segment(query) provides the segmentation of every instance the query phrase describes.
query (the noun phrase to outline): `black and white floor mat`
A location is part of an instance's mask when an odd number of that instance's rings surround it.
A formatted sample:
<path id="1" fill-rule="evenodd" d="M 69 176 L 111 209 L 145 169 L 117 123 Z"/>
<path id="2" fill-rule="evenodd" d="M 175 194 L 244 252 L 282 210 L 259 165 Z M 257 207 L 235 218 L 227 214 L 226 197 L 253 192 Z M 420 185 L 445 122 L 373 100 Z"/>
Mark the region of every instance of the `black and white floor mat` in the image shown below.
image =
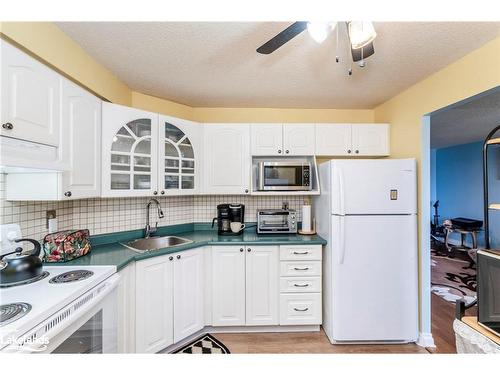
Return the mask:
<path id="1" fill-rule="evenodd" d="M 204 335 L 196 339 L 182 347 L 172 352 L 172 354 L 230 354 L 229 349 L 222 343 L 211 335 L 209 334 L 204 334 Z"/>

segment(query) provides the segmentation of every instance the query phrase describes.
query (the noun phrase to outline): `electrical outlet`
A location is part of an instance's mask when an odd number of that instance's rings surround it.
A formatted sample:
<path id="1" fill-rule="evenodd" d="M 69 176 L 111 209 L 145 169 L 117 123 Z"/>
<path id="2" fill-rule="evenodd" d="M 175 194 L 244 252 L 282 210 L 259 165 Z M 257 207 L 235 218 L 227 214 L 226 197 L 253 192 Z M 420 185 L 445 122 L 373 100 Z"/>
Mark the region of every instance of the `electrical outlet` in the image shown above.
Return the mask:
<path id="1" fill-rule="evenodd" d="M 47 210 L 46 213 L 46 227 L 48 230 L 49 226 L 49 219 L 53 219 L 56 218 L 56 210 Z"/>

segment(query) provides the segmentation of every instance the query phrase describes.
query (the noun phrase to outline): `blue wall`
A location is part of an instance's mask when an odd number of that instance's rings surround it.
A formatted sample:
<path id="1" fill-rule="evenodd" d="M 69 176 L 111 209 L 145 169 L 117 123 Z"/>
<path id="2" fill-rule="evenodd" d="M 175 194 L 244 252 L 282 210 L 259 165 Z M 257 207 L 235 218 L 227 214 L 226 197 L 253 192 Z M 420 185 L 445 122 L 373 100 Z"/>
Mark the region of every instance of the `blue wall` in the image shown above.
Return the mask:
<path id="1" fill-rule="evenodd" d="M 435 168 L 435 174 L 431 173 L 431 181 L 435 175 L 430 187 L 435 186 L 435 198 L 440 201 L 439 213 L 441 222 L 445 219 L 459 216 L 483 220 L 483 194 L 482 171 L 482 141 L 450 147 L 435 150 L 435 159 L 430 161 L 436 164 L 430 168 Z M 490 203 L 500 203 L 500 147 L 491 147 L 489 153 L 490 170 L 489 175 Z M 500 211 L 490 211 L 490 226 L 492 247 L 500 247 Z M 480 245 L 484 243 L 484 237 L 480 236 Z"/>

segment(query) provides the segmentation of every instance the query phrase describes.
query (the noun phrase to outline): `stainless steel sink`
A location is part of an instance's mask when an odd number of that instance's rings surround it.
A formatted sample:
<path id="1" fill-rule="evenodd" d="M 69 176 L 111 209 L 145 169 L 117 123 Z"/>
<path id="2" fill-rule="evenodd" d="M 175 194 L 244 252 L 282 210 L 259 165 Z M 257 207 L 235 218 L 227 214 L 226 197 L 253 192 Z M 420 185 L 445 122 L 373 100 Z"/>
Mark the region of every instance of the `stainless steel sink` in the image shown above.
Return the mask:
<path id="1" fill-rule="evenodd" d="M 178 246 L 191 243 L 194 241 L 187 239 L 175 236 L 166 236 L 164 237 L 156 237 L 144 238 L 131 241 L 126 243 L 121 243 L 125 246 L 135 251 L 140 252 L 144 252 L 166 248 Z"/>

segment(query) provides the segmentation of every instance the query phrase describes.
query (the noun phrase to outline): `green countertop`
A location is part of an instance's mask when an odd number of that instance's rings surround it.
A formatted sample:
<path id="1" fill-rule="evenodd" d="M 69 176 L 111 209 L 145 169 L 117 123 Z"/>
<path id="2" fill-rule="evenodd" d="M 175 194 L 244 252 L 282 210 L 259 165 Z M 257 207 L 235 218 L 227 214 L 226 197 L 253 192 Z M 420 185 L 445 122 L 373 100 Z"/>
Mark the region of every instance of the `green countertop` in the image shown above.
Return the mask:
<path id="1" fill-rule="evenodd" d="M 148 258 L 177 252 L 202 246 L 213 245 L 311 245 L 325 245 L 327 241 L 317 235 L 282 234 L 278 235 L 257 235 L 255 228 L 247 228 L 241 236 L 219 236 L 216 230 L 211 229 L 209 225 L 202 223 L 195 223 L 162 227 L 158 228 L 156 235 L 161 236 L 174 235 L 194 241 L 188 244 L 141 253 L 131 250 L 120 243 L 142 238 L 143 230 L 135 230 L 101 235 L 91 236 L 92 248 L 91 253 L 82 257 L 63 263 L 44 263 L 48 265 L 81 266 L 111 265 L 116 266 L 118 271 L 131 262 Z"/>

